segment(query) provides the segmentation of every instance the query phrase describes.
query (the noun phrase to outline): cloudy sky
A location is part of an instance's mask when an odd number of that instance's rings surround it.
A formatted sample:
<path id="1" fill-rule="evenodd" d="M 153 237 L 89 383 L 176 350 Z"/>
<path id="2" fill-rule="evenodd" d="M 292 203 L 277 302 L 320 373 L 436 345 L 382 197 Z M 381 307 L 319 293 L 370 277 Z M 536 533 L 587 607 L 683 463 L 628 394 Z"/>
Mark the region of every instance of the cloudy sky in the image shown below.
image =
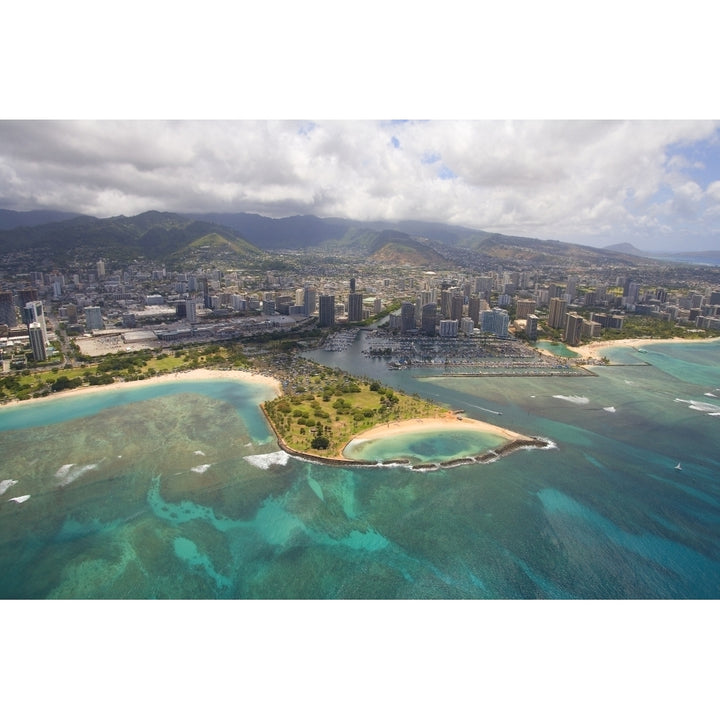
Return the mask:
<path id="1" fill-rule="evenodd" d="M 628 241 L 643 249 L 716 249 L 720 239 L 720 123 L 712 121 L 369 121 L 312 120 L 254 121 L 14 121 L 0 121 L 0 208 L 19 210 L 49 208 L 75 211 L 101 217 L 136 214 L 151 209 L 184 212 L 255 212 L 274 217 L 302 214 L 372 220 L 418 219 L 451 223 L 503 233 L 599 245 Z"/>
<path id="2" fill-rule="evenodd" d="M 345 6 L 330 0 L 270 0 L 241 12 L 223 0 L 206 0 L 202 7 L 181 0 L 168 13 L 165 4 L 128 0 L 120 13 L 105 14 L 95 1 L 73 0 L 67 4 L 41 0 L 8 6 L 0 58 L 4 72 L 0 109 L 0 209 L 60 209 L 105 217 L 148 210 L 252 212 L 278 217 L 304 213 L 367 220 L 420 219 L 458 224 L 490 231 L 597 245 L 629 242 L 643 249 L 716 249 L 720 247 L 720 126 L 715 97 L 716 27 L 703 0 L 686 0 L 680 14 L 675 3 L 639 4 L 608 0 L 599 12 L 573 0 L 508 0 L 477 13 L 466 0 L 445 0 L 440 13 L 436 5 L 380 0 Z M 557 120 L 507 120 L 503 118 L 561 118 Z M 404 118 L 465 118 L 392 121 Z"/>

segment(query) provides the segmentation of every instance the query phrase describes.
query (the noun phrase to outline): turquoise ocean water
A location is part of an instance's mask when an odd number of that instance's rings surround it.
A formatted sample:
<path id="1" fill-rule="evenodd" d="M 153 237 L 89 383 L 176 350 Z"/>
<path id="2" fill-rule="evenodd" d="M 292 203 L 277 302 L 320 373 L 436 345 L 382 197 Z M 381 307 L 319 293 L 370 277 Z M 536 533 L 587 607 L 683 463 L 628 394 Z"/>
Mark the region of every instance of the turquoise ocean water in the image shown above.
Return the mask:
<path id="1" fill-rule="evenodd" d="M 553 441 L 550 449 L 521 450 L 493 462 L 420 472 L 401 467 L 341 468 L 299 461 L 280 451 L 257 406 L 272 391 L 237 381 L 182 381 L 152 386 L 139 386 L 0 409 L 0 598 L 719 598 L 720 587 L 720 343 L 666 344 L 607 352 L 620 365 L 596 368 L 594 376 L 533 378 L 447 377 L 388 371 L 386 363 L 361 355 L 362 335 L 345 353 L 313 352 L 313 358 L 439 401 L 472 417 Z M 464 438 L 412 437 L 404 450 L 414 457 L 462 455 L 467 449 Z"/>

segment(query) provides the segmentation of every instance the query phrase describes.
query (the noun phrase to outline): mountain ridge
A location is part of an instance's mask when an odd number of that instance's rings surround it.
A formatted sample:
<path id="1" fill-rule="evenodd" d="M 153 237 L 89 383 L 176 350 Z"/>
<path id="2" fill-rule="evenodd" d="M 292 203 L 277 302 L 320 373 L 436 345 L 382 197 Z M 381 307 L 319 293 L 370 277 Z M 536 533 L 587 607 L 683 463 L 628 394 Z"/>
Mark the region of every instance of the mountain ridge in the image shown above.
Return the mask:
<path id="1" fill-rule="evenodd" d="M 61 260 L 76 252 L 130 259 L 141 256 L 156 260 L 165 258 L 170 262 L 181 262 L 187 254 L 210 260 L 210 252 L 203 254 L 194 242 L 206 236 L 214 235 L 213 245 L 225 255 L 241 257 L 282 250 L 303 250 L 363 257 L 390 264 L 400 263 L 444 267 L 454 264 L 477 268 L 486 263 L 501 263 L 508 267 L 542 266 L 563 263 L 569 267 L 580 267 L 611 260 L 619 265 L 630 265 L 640 260 L 651 263 L 673 260 L 672 256 L 641 252 L 627 242 L 600 248 L 551 240 L 508 235 L 441 223 L 409 220 L 369 222 L 302 215 L 276 219 L 253 213 L 175 213 L 152 210 L 129 217 L 122 215 L 106 218 L 79 215 L 38 225 L 23 224 L 11 229 L 0 229 L 0 252 L 41 249 L 49 260 Z M 13 222 L 23 222 L 23 213 L 12 212 Z M 40 216 L 31 211 L 27 221 L 37 221 Z M 698 253 L 698 263 L 707 259 L 708 253 Z"/>

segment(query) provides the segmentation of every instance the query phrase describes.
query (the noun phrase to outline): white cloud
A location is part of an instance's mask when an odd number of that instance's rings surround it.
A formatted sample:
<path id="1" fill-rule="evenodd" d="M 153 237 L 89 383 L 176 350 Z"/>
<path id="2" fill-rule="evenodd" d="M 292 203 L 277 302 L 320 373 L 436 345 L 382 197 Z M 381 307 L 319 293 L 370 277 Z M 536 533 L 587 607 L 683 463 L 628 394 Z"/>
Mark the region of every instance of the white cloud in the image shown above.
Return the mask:
<path id="1" fill-rule="evenodd" d="M 715 206 L 720 200 L 720 176 L 705 189 L 693 172 L 712 173 L 713 167 L 688 152 L 700 141 L 717 138 L 718 123 L 706 121 L 440 121 L 398 123 L 365 121 L 281 121 L 66 121 L 0 122 L 0 205 L 15 209 L 53 207 L 102 216 L 135 213 L 150 209 L 177 211 L 248 211 L 277 216 L 301 213 L 362 219 L 420 219 L 461 224 L 492 231 L 581 242 L 616 242 L 622 240 L 652 245 L 653 233 L 672 237 L 694 219 L 699 241 L 717 232 Z"/>

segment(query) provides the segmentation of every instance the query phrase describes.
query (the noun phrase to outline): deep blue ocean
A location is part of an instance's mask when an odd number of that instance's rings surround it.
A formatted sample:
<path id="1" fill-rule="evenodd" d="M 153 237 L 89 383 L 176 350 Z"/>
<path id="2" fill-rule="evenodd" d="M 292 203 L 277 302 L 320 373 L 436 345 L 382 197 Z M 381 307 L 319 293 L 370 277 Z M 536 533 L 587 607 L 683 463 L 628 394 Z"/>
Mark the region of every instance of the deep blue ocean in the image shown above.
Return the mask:
<path id="1" fill-rule="evenodd" d="M 551 441 L 550 449 L 521 450 L 493 462 L 420 472 L 401 467 L 340 468 L 301 461 L 281 452 L 258 407 L 272 391 L 235 380 L 187 381 L 137 386 L 0 408 L 0 598 L 646 598 L 719 598 L 720 587 L 720 342 L 647 345 L 644 351 L 620 347 L 606 353 L 614 364 L 585 377 L 447 377 L 387 369 L 386 363 L 361 355 L 363 333 L 344 353 L 314 352 L 309 357 L 441 402 L 472 417 Z M 443 452 L 442 438 L 416 439 L 417 452 Z"/>

